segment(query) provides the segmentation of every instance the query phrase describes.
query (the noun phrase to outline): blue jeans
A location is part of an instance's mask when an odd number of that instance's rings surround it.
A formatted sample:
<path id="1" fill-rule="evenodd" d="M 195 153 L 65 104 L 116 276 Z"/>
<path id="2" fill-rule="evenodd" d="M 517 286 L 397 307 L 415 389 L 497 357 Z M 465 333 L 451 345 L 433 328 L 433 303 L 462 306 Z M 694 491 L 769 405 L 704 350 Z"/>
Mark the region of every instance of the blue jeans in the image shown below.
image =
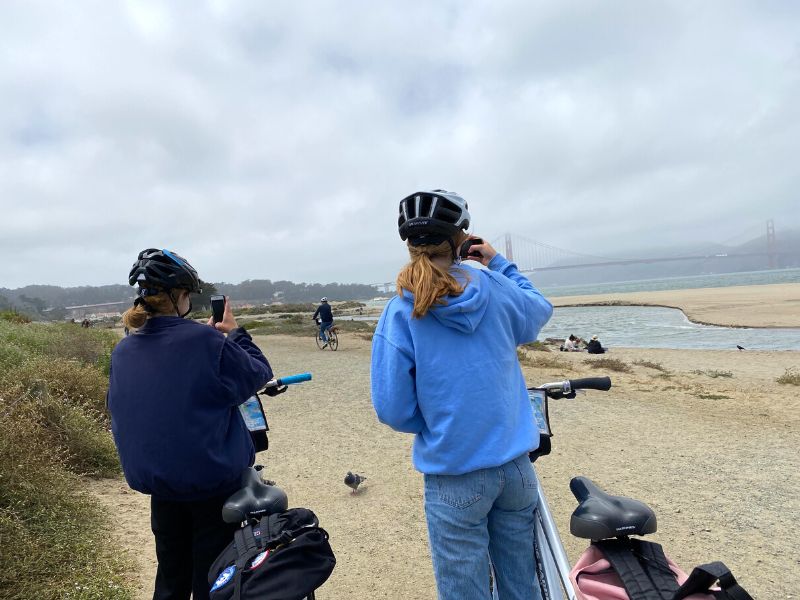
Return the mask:
<path id="1" fill-rule="evenodd" d="M 500 600 L 541 600 L 542 596 L 536 574 L 534 543 L 534 511 L 538 498 L 534 468 L 526 454 L 499 467 L 483 469 L 457 476 L 439 475 L 425 475 L 425 509 L 435 576 L 440 600 L 482 600 L 491 598 L 489 587 L 490 574 L 489 557 L 495 572 L 495 582 Z"/>
<path id="2" fill-rule="evenodd" d="M 327 343 L 328 340 L 326 334 L 326 330 L 333 326 L 333 322 L 321 322 L 320 325 L 320 339 Z"/>

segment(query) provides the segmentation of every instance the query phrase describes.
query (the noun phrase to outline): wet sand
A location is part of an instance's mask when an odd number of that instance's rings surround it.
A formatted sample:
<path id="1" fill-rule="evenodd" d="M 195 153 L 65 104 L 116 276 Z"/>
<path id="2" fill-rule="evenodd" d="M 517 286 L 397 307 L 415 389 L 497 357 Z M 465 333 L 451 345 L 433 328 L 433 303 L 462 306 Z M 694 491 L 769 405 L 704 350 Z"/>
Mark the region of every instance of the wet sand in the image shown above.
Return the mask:
<path id="1" fill-rule="evenodd" d="M 568 488 L 570 477 L 584 474 L 612 493 L 629 495 L 649 503 L 657 512 L 660 531 L 651 538 L 663 544 L 670 555 L 685 568 L 718 558 L 726 562 L 755 598 L 796 598 L 800 580 L 800 561 L 794 551 L 796 519 L 800 511 L 800 395 L 797 387 L 774 382 L 788 367 L 800 367 L 800 352 L 677 351 L 613 349 L 609 356 L 631 365 L 632 373 L 616 373 L 583 362 L 591 358 L 584 353 L 530 352 L 524 371 L 530 384 L 575 377 L 611 374 L 615 384 L 609 393 L 594 392 L 551 404 L 551 418 L 555 432 L 553 453 L 536 464 L 570 557 L 574 560 L 586 544 L 568 535 L 569 516 L 575 505 Z M 312 508 L 330 533 L 338 564 L 329 582 L 318 591 L 318 598 L 434 599 L 435 595 L 422 503 L 422 478 L 410 464 L 411 436 L 393 432 L 376 421 L 369 399 L 369 342 L 355 335 L 342 334 L 339 352 L 318 351 L 312 339 L 283 336 L 256 337 L 278 374 L 312 371 L 315 380 L 292 388 L 286 395 L 264 399 L 270 427 L 270 449 L 257 457 L 269 476 L 288 492 L 291 505 Z M 119 539 L 138 569 L 132 576 L 142 599 L 151 597 L 155 563 L 147 497 L 128 490 L 123 480 L 106 480 L 92 484 L 92 491 L 114 512 Z M 348 469 L 368 477 L 358 494 L 352 494 L 342 481 Z M 669 372 L 632 364 L 634 360 L 648 360 Z"/>
<path id="2" fill-rule="evenodd" d="M 554 306 L 571 306 L 617 304 L 663 306 L 681 309 L 689 319 L 697 323 L 737 327 L 800 327 L 800 283 L 764 285 L 642 292 L 615 293 L 595 295 L 551 297 Z"/>

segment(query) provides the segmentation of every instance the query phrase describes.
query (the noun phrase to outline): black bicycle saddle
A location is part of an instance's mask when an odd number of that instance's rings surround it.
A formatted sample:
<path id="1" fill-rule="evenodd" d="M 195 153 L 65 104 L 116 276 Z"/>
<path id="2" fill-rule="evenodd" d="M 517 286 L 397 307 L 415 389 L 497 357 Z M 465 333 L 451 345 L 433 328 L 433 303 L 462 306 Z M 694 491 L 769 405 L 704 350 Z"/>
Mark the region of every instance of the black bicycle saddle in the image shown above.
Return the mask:
<path id="1" fill-rule="evenodd" d="M 656 532 L 657 526 L 656 515 L 652 509 L 642 502 L 627 497 L 613 496 L 604 492 L 588 478 L 580 476 L 572 479 L 569 486 L 579 504 L 571 516 L 570 525 L 570 532 L 577 537 L 594 540 L 598 540 L 631 535 L 643 535 Z"/>
<path id="2" fill-rule="evenodd" d="M 285 492 L 276 486 L 265 483 L 260 477 L 258 468 L 250 467 L 241 473 L 242 488 L 227 499 L 222 508 L 222 518 L 227 523 L 240 523 L 247 520 L 285 511 L 288 507 L 288 498 Z"/>

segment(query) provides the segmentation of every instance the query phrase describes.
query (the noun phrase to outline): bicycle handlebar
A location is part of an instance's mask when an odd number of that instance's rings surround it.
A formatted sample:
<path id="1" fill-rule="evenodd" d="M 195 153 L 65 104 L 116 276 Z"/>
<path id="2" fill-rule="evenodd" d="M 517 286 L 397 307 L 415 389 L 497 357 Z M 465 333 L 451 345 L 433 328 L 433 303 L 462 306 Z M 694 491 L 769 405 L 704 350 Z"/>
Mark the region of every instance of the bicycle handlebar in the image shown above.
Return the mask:
<path id="1" fill-rule="evenodd" d="M 611 387 L 611 382 L 610 378 L 606 376 L 607 377 L 593 377 L 570 380 L 569 382 L 572 390 L 585 389 L 591 389 L 604 391 L 608 391 Z"/>
<path id="2" fill-rule="evenodd" d="M 264 387 L 264 389 L 284 386 L 308 381 L 312 379 L 312 373 L 303 373 L 287 376 L 267 383 Z"/>
<path id="3" fill-rule="evenodd" d="M 582 389 L 591 389 L 605 391 L 609 390 L 611 386 L 611 379 L 607 377 L 594 377 L 571 380 L 567 380 L 559 382 L 548 383 L 537 387 L 546 390 L 551 396 L 556 397 L 567 396 L 574 397 L 574 391 Z"/>

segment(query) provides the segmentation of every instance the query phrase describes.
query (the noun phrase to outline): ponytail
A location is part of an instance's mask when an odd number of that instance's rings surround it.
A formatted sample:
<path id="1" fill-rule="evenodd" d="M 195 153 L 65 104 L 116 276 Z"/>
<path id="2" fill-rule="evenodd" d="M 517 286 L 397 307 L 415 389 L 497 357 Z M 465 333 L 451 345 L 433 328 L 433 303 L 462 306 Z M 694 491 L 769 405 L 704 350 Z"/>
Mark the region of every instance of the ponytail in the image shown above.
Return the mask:
<path id="1" fill-rule="evenodd" d="M 144 325 L 149 317 L 164 314 L 174 314 L 174 304 L 167 292 L 161 291 L 159 294 L 142 297 L 137 297 L 134 302 L 134 306 L 123 313 L 122 318 L 124 327 L 131 329 L 138 329 Z"/>
<path id="2" fill-rule="evenodd" d="M 453 247 L 458 248 L 467 236 L 461 232 L 452 240 L 448 240 L 436 246 L 408 246 L 411 261 L 399 272 L 396 283 L 398 295 L 402 296 L 404 289 L 414 294 L 414 307 L 411 315 L 416 318 L 424 317 L 434 304 L 444 304 L 443 296 L 460 296 L 465 288 L 449 273 L 449 269 L 438 265 L 433 259 L 439 257 L 452 257 Z"/>

